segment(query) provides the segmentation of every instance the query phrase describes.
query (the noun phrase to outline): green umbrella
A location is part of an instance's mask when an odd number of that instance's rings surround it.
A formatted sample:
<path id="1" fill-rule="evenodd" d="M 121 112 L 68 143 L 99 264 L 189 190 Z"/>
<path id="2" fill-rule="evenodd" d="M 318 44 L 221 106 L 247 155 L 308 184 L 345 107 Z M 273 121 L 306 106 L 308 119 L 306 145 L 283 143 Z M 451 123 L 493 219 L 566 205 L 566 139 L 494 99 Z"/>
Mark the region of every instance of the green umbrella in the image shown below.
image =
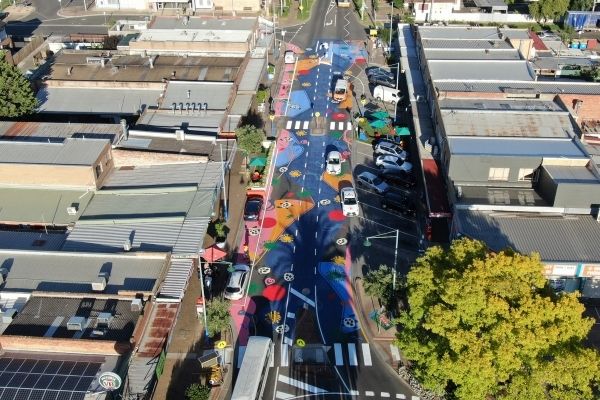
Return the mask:
<path id="1" fill-rule="evenodd" d="M 372 116 L 380 120 L 385 119 L 389 117 L 389 115 L 387 112 L 383 111 L 379 111 L 374 113 L 373 112 Z"/>
<path id="2" fill-rule="evenodd" d="M 267 161 L 265 157 L 258 157 L 254 158 L 250 161 L 249 166 L 254 167 L 262 167 L 266 166 L 266 163 Z"/>
<path id="3" fill-rule="evenodd" d="M 376 128 L 382 128 L 386 126 L 387 124 L 385 121 L 381 120 L 376 120 L 370 123 L 370 125 L 371 127 Z"/>
<path id="4" fill-rule="evenodd" d="M 408 128 L 406 127 L 396 127 L 395 130 L 396 135 L 401 136 L 410 136 L 410 132 Z"/>

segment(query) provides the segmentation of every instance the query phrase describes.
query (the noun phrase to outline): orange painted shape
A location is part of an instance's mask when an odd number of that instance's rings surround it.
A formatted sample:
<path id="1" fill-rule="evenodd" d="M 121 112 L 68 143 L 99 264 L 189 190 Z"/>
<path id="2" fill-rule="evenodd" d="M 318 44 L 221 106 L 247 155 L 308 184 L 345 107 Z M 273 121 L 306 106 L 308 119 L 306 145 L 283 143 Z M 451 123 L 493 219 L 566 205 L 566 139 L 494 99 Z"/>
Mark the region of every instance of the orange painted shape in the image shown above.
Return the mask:
<path id="1" fill-rule="evenodd" d="M 315 205 L 312 199 L 308 198 L 303 200 L 291 199 L 275 200 L 275 211 L 277 224 L 272 228 L 269 241 L 277 240 L 282 233 L 295 221 L 302 215 L 311 210 Z M 292 204 L 287 209 L 280 206 L 284 203 Z"/>
<path id="2" fill-rule="evenodd" d="M 351 174 L 347 173 L 342 174 L 338 175 L 333 175 L 326 173 L 328 172 L 323 172 L 322 179 L 331 187 L 336 191 L 339 191 L 343 187 L 352 186 L 352 178 Z"/>

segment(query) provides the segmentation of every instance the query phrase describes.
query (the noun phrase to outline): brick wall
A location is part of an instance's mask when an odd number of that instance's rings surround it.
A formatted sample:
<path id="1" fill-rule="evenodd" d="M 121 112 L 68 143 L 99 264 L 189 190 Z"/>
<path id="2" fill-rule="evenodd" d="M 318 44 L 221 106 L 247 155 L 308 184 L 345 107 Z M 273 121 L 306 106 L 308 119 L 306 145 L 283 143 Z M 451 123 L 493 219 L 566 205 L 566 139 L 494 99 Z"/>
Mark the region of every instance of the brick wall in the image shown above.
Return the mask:
<path id="1" fill-rule="evenodd" d="M 73 339 L 51 338 L 47 338 L 23 336 L 10 336 L 4 335 L 0 337 L 0 344 L 3 351 L 17 351 L 50 352 L 108 355 L 119 355 L 124 354 L 130 351 L 131 347 L 129 343 L 101 340 Z"/>
<path id="2" fill-rule="evenodd" d="M 574 115 L 580 125 L 584 120 L 600 120 L 600 96 L 596 95 L 561 94 L 557 96 L 568 108 L 570 112 Z M 579 111 L 575 112 L 574 108 L 576 100 L 583 100 L 579 107 Z"/>

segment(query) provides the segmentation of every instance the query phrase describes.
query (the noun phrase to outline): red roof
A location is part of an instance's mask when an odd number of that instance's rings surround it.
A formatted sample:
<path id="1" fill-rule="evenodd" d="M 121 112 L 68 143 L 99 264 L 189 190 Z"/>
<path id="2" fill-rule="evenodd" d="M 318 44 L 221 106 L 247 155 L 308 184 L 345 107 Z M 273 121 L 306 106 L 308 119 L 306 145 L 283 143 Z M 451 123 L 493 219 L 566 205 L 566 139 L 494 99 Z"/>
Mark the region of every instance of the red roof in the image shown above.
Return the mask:
<path id="1" fill-rule="evenodd" d="M 543 41 L 535 32 L 531 31 L 528 32 L 528 33 L 530 37 L 533 41 L 533 45 L 536 50 L 541 51 L 547 51 L 549 50 L 546 46 Z"/>
<path id="2" fill-rule="evenodd" d="M 427 194 L 429 217 L 436 218 L 452 216 L 449 205 L 446 191 L 444 181 L 440 173 L 437 163 L 434 159 L 423 159 L 423 170 L 425 178 L 425 183 Z"/>

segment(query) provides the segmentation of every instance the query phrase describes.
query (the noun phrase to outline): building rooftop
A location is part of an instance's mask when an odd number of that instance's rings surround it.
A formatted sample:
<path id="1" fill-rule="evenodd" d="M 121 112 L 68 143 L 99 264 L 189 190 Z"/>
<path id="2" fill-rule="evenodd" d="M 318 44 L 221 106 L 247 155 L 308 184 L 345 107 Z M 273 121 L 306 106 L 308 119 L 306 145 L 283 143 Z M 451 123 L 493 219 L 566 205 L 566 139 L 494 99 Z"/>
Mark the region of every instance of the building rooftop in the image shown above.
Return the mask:
<path id="1" fill-rule="evenodd" d="M 528 67 L 527 61 L 523 60 L 428 60 L 430 74 L 433 81 L 446 80 L 452 80 L 461 81 L 470 79 L 475 81 L 479 80 L 502 81 L 533 81 L 532 71 Z"/>
<path id="2" fill-rule="evenodd" d="M 549 57 L 539 57 L 533 60 L 532 63 L 535 69 L 548 70 L 559 70 L 567 66 L 591 67 L 598 64 L 591 59 L 583 57 L 557 57 L 551 56 Z"/>
<path id="3" fill-rule="evenodd" d="M 498 28 L 494 27 L 482 27 L 460 26 L 442 26 L 435 27 L 419 26 L 418 31 L 421 38 L 426 39 L 458 39 L 481 40 L 500 39 Z"/>
<path id="4" fill-rule="evenodd" d="M 104 51 L 90 50 L 63 50 L 57 54 L 52 66 L 50 78 L 56 80 L 81 81 L 142 82 L 161 82 L 165 79 L 172 79 L 174 73 L 176 79 L 187 81 L 210 81 L 227 82 L 235 80 L 243 59 L 236 57 L 183 57 L 158 55 L 150 57 L 144 57 L 140 55 L 131 55 L 114 52 L 109 55 Z M 95 60 L 101 57 L 106 59 L 105 66 L 89 60 Z"/>
<path id="5" fill-rule="evenodd" d="M 474 92 L 497 93 L 529 94 L 534 95 L 538 93 L 563 94 L 563 93 L 574 94 L 583 94 L 600 95 L 600 85 L 592 82 L 584 82 L 569 80 L 559 81 L 561 80 L 529 82 L 514 82 L 495 80 L 484 82 L 478 81 L 471 78 L 461 81 L 438 81 L 433 84 L 440 92 L 448 91 L 451 92 Z"/>
<path id="6" fill-rule="evenodd" d="M 106 371 L 112 371 L 116 365 L 118 357 L 94 355 L 80 355 L 55 353 L 5 352 L 0 357 L 0 397 L 6 399 L 33 400 L 37 399 L 76 400 L 85 400 L 87 391 L 99 392 L 103 390 L 98 383 L 98 375 Z"/>
<path id="7" fill-rule="evenodd" d="M 544 165 L 544 168 L 556 183 L 593 183 L 595 184 L 600 183 L 600 179 L 595 175 L 585 166 L 573 166 L 551 165 Z"/>
<path id="8" fill-rule="evenodd" d="M 96 281 L 101 273 L 107 276 L 106 287 L 102 294 L 118 294 L 122 291 L 129 292 L 155 292 L 166 263 L 166 254 L 143 254 L 139 253 L 118 255 L 49 251 L 51 252 L 39 251 L 0 250 L 0 266 L 8 271 L 2 290 L 14 292 L 30 292 L 35 291 L 77 293 L 92 293 L 92 282 Z"/>
<path id="9" fill-rule="evenodd" d="M 144 42 L 197 42 L 228 43 L 246 43 L 253 31 L 241 30 L 220 30 L 216 31 L 208 29 L 189 29 L 151 29 L 141 32 L 139 36 L 131 41 Z"/>
<path id="10" fill-rule="evenodd" d="M 109 141 L 74 139 L 69 138 L 62 142 L 37 142 L 6 140 L 0 140 L 0 164 L 37 164 L 60 165 L 83 166 L 93 166 L 109 145 Z"/>
<path id="11" fill-rule="evenodd" d="M 40 141 L 46 142 L 51 141 L 61 142 L 68 138 L 102 139 L 107 140 L 114 144 L 122 132 L 121 124 L 81 123 L 41 122 L 19 121 L 0 121 L 0 136 L 4 140 L 14 139 L 15 140 Z"/>
<path id="12" fill-rule="evenodd" d="M 159 186 L 163 187 L 186 186 L 196 185 L 200 189 L 213 189 L 220 186 L 222 178 L 222 169 L 223 167 L 221 162 L 209 162 L 207 163 L 197 163 L 175 164 L 129 167 L 122 167 L 114 171 L 104 183 L 103 189 L 114 189 L 149 188 Z"/>
<path id="13" fill-rule="evenodd" d="M 452 154 L 456 154 L 470 156 L 480 156 L 484 155 L 495 156 L 524 156 L 547 157 L 574 158 L 587 158 L 580 148 L 570 139 L 542 138 L 524 138 L 506 137 L 502 138 L 494 137 L 461 137 L 456 136 L 448 138 L 450 150 Z"/>
<path id="14" fill-rule="evenodd" d="M 170 81 L 167 85 L 161 105 L 161 109 L 170 109 L 174 104 L 180 108 L 190 103 L 192 111 L 195 103 L 199 110 L 205 103 L 209 110 L 223 110 L 227 109 L 231 96 L 232 98 L 233 83 L 201 82 L 175 81 Z"/>
<path id="15" fill-rule="evenodd" d="M 85 190 L 70 190 L 7 188 L 0 188 L 0 221 L 4 223 L 15 224 L 48 225 L 55 225 L 64 226 L 72 224 L 77 221 L 95 193 Z M 69 207 L 76 207 L 76 214 L 69 214 Z"/>
<path id="16" fill-rule="evenodd" d="M 452 49 L 452 50 L 436 48 L 429 48 L 425 49 L 425 57 L 429 60 L 519 60 L 522 58 L 516 49 L 505 48 L 499 49 L 494 48 L 492 49 Z"/>
<path id="17" fill-rule="evenodd" d="M 457 209 L 458 223 L 457 230 L 462 234 L 485 242 L 491 250 L 498 251 L 510 247 L 523 254 L 538 252 L 544 262 L 586 262 L 595 263 L 600 262 L 600 224 L 590 215 L 548 215 L 533 213 L 499 212 Z"/>
<path id="18" fill-rule="evenodd" d="M 531 40 L 528 29 L 520 29 L 504 28 L 500 28 L 500 32 L 504 35 L 509 39 L 514 40 Z M 484 0 L 492 3 L 496 3 L 496 5 L 501 6 L 507 7 L 504 0 Z M 483 1 L 479 0 L 477 1 Z"/>
<path id="19" fill-rule="evenodd" d="M 131 337 L 141 312 L 131 310 L 131 301 L 109 299 L 32 296 L 26 304 L 1 334 L 9 336 L 50 337 L 54 338 L 108 340 L 120 342 L 127 342 Z M 70 317 L 85 317 L 83 330 L 72 331 L 67 328 Z M 101 313 L 107 313 L 111 315 L 109 324 L 105 324 L 98 318 Z"/>
<path id="20" fill-rule="evenodd" d="M 181 104 L 177 103 L 178 111 L 148 109 L 142 114 L 136 124 L 136 128 L 150 131 L 171 133 L 177 130 L 182 129 L 191 136 L 204 136 L 213 143 L 216 139 L 216 137 L 221 130 L 221 125 L 224 119 L 225 111 L 209 111 L 193 110 L 193 105 L 199 106 L 203 103 L 187 103 L 183 103 L 184 110 L 181 110 Z M 131 147 L 142 149 L 150 142 L 150 138 L 144 139 L 138 137 L 132 138 L 131 135 L 127 141 Z M 126 144 L 121 141 L 120 146 L 122 147 Z M 190 104 L 189 110 L 184 109 Z M 162 106 L 167 107 L 166 102 Z M 174 136 L 172 141 L 176 141 Z"/>
<path id="21" fill-rule="evenodd" d="M 434 48 L 439 49 L 479 49 L 483 50 L 488 49 L 492 50 L 501 49 L 513 49 L 510 43 L 507 42 L 496 37 L 491 37 L 485 40 L 475 40 L 453 39 L 422 39 L 421 44 L 424 49 L 430 49 Z"/>
<path id="22" fill-rule="evenodd" d="M 224 30 L 241 30 L 245 31 L 254 30 L 257 25 L 257 18 L 253 17 L 245 18 L 219 18 L 191 17 L 187 18 L 183 17 L 178 17 L 156 16 L 152 21 L 149 27 L 151 29 L 155 29 L 174 30 L 178 29 L 223 31 Z"/>
<path id="23" fill-rule="evenodd" d="M 63 232 L 48 231 L 47 234 L 44 230 L 36 231 L 4 230 L 0 230 L 0 248 L 4 249 L 27 250 L 49 251 L 56 250 L 60 250 L 66 238 L 66 234 Z"/>
<path id="24" fill-rule="evenodd" d="M 525 206 L 532 207 L 547 207 L 551 206 L 533 189 L 525 187 L 497 187 L 460 185 L 461 195 L 456 204 L 470 205 L 474 204 L 479 205 L 490 205 L 513 206 L 521 207 Z"/>
<path id="25" fill-rule="evenodd" d="M 235 140 L 227 140 L 205 141 L 188 139 L 182 140 L 176 140 L 173 134 L 169 134 L 165 133 L 164 137 L 146 136 L 131 133 L 128 139 L 120 142 L 118 146 L 121 149 L 162 152 L 167 153 L 192 155 L 207 156 L 209 160 L 221 161 L 221 147 L 223 154 L 223 158 L 228 160 L 235 144 Z"/>
<path id="26" fill-rule="evenodd" d="M 439 99 L 438 103 L 441 110 L 478 110 L 514 112 L 521 111 L 525 111 L 530 113 L 537 112 L 552 112 L 567 113 L 558 103 L 550 100 L 524 99 L 499 99 L 501 100 L 487 99 L 452 98 L 448 99 Z"/>
<path id="27" fill-rule="evenodd" d="M 104 88 L 86 88 L 46 86 L 39 90 L 36 96 L 39 106 L 39 112 L 44 113 L 73 114 L 104 114 L 135 115 L 145 108 L 151 106 L 156 106 L 163 91 L 162 89 Z M 81 101 L 81 99 L 90 99 L 90 101 Z"/>

